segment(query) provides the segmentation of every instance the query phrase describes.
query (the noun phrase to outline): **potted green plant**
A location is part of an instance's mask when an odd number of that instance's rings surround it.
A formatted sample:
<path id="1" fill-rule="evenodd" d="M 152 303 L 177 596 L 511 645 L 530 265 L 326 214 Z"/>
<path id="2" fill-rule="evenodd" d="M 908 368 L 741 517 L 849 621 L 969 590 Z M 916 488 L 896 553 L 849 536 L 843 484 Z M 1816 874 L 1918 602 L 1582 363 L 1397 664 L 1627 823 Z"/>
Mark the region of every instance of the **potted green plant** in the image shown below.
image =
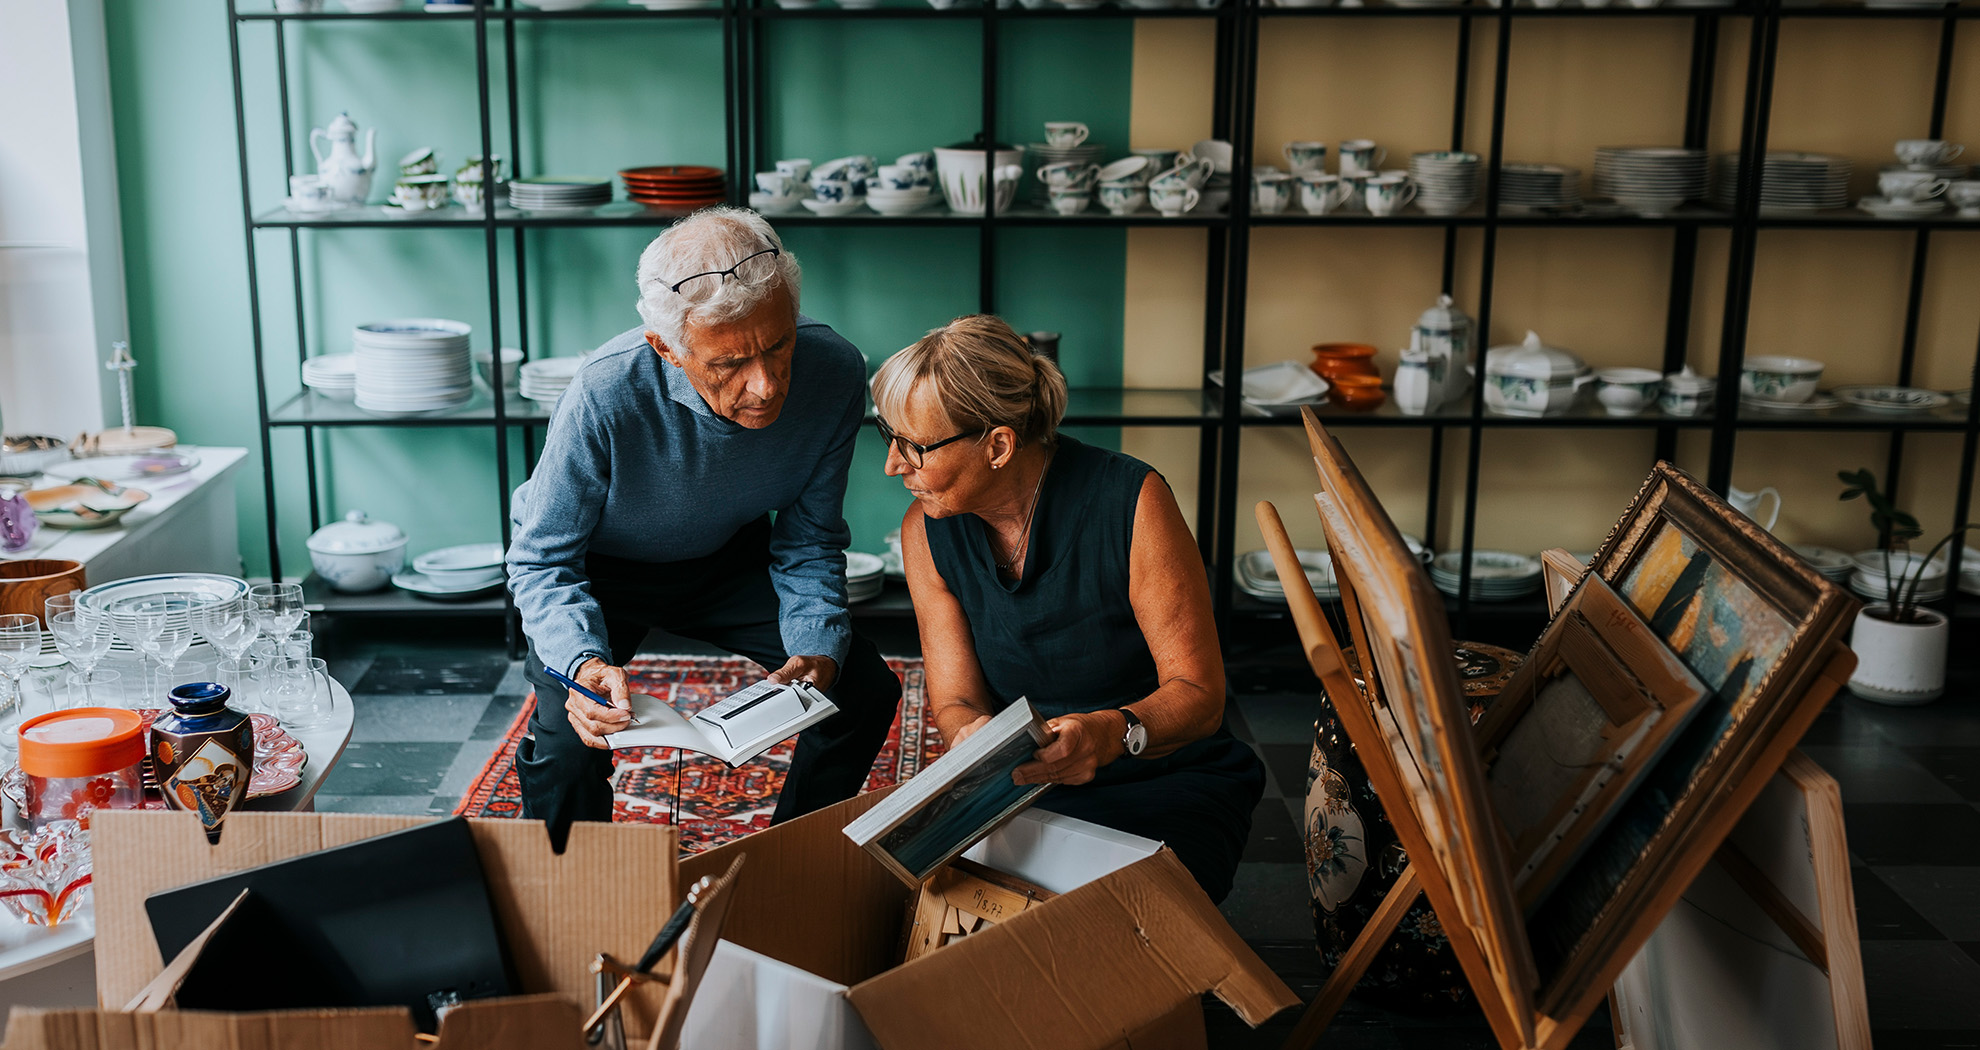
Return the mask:
<path id="1" fill-rule="evenodd" d="M 1849 683 L 1852 692 L 1863 698 L 1889 704 L 1923 704 L 1938 698 L 1944 690 L 1950 619 L 1939 611 L 1919 606 L 1920 583 L 1930 578 L 1945 578 L 1946 566 L 1938 560 L 1942 551 L 1976 524 L 1958 526 L 1921 556 L 1909 550 L 1910 541 L 1923 534 L 1916 517 L 1896 507 L 1894 495 L 1880 490 L 1874 474 L 1867 469 L 1837 474 L 1846 486 L 1840 498 L 1845 501 L 1863 497 L 1870 506 L 1870 522 L 1878 532 L 1881 560 L 1858 558 L 1859 566 L 1873 583 L 1880 575 L 1886 600 L 1865 606 L 1857 616 L 1850 644 L 1859 661 Z"/>

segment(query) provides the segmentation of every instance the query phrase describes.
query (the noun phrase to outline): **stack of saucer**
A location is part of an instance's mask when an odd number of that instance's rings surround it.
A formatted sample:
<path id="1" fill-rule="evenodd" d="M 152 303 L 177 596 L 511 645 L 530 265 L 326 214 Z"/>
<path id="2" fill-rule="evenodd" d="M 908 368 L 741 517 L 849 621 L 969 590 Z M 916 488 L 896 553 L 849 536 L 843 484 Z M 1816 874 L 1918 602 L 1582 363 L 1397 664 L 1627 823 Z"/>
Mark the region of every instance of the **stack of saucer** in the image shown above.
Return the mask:
<path id="1" fill-rule="evenodd" d="M 1502 205 L 1532 208 L 1576 208 L 1581 202 L 1579 187 L 1580 170 L 1553 164 L 1507 163 L 1502 166 L 1499 198 Z"/>
<path id="2" fill-rule="evenodd" d="M 921 185 L 906 189 L 892 189 L 869 183 L 864 199 L 867 206 L 879 214 L 894 216 L 911 214 L 925 209 L 943 199 L 931 185 Z"/>
<path id="3" fill-rule="evenodd" d="M 1707 190 L 1708 156 L 1705 150 L 1676 147 L 1601 147 L 1596 150 L 1595 187 L 1597 195 L 1610 197 L 1639 214 L 1652 217 L 1664 215 L 1686 201 L 1704 199 Z"/>
<path id="4" fill-rule="evenodd" d="M 1237 559 L 1234 581 L 1238 588 L 1251 596 L 1279 604 L 1286 604 L 1285 590 L 1268 551 L 1256 550 L 1245 553 Z M 1322 600 L 1333 600 L 1340 596 L 1330 553 L 1326 550 L 1297 549 L 1295 553 L 1316 596 Z"/>
<path id="5" fill-rule="evenodd" d="M 531 211 L 586 209 L 611 202 L 613 193 L 611 180 L 574 176 L 541 176 L 512 180 L 509 189 L 510 205 L 518 209 Z"/>
<path id="6" fill-rule="evenodd" d="M 848 550 L 845 554 L 846 560 L 847 599 L 850 604 L 865 601 L 878 596 L 885 587 L 885 564 L 881 556 Z"/>
<path id="7" fill-rule="evenodd" d="M 324 397 L 348 401 L 356 396 L 356 359 L 354 354 L 342 353 L 323 355 L 306 359 L 301 366 L 302 381 L 304 385 Z"/>
<path id="8" fill-rule="evenodd" d="M 1938 560 L 1925 565 L 1921 575 L 1920 567 L 1925 555 L 1905 552 L 1886 553 L 1876 549 L 1857 552 L 1854 556 L 1855 569 L 1849 580 L 1850 589 L 1859 596 L 1874 602 L 1887 601 L 1892 590 L 1902 588 L 1905 600 L 1912 598 L 1911 591 L 1916 586 L 1915 600 L 1922 602 L 1936 601 L 1944 597 L 1947 583 L 1947 562 Z"/>
<path id="9" fill-rule="evenodd" d="M 690 210 L 722 203 L 726 196 L 726 181 L 722 170 L 713 167 L 686 165 L 655 165 L 622 170 L 618 173 L 625 184 L 629 199 L 649 206 L 669 209 Z"/>
<path id="10" fill-rule="evenodd" d="M 573 379 L 584 359 L 566 357 L 534 360 L 523 364 L 520 370 L 519 394 L 526 399 L 548 404 L 554 404 Z"/>
<path id="11" fill-rule="evenodd" d="M 1830 548 L 1812 545 L 1802 545 L 1794 548 L 1816 571 L 1831 582 L 1846 587 L 1857 567 L 1854 558 L 1849 554 Z"/>
<path id="12" fill-rule="evenodd" d="M 1479 192 L 1480 156 L 1474 153 L 1450 151 L 1430 151 L 1412 154 L 1409 164 L 1410 179 L 1419 187 L 1416 203 L 1426 214 L 1444 216 L 1459 214 L 1477 199 Z"/>
<path id="13" fill-rule="evenodd" d="M 1881 219 L 1893 219 L 1900 220 L 1925 218 L 1935 215 L 1944 209 L 1946 203 L 1940 198 L 1929 198 L 1922 200 L 1907 200 L 1872 195 L 1858 200 L 1857 208 Z"/>
<path id="14" fill-rule="evenodd" d="M 1026 146 L 1027 155 L 1024 165 L 1027 176 L 1031 176 L 1032 200 L 1039 203 L 1049 203 L 1049 192 L 1046 186 L 1035 178 L 1034 174 L 1039 168 L 1060 163 L 1073 163 L 1082 167 L 1090 165 L 1104 165 L 1107 152 L 1106 145 L 1087 143 L 1070 147 L 1055 147 L 1047 144 L 1033 143 Z"/>
<path id="15" fill-rule="evenodd" d="M 1483 549 L 1473 551 L 1470 595 L 1473 600 L 1496 601 L 1513 600 L 1536 592 L 1542 584 L 1542 566 L 1538 559 L 1509 552 Z M 1451 551 L 1432 558 L 1429 570 L 1434 585 L 1445 594 L 1455 596 L 1459 593 L 1463 552 Z"/>
<path id="16" fill-rule="evenodd" d="M 363 410 L 390 413 L 411 413 L 447 409 L 468 401 L 472 394 L 472 370 L 469 351 L 470 326 L 462 322 L 441 319 L 419 318 L 376 322 L 357 326 L 353 335 L 355 366 L 355 403 Z"/>
<path id="17" fill-rule="evenodd" d="M 1845 207 L 1848 202 L 1848 184 L 1852 168 L 1848 159 L 1821 154 L 1794 152 L 1769 152 L 1763 162 L 1759 205 L 1764 209 L 1813 210 Z M 1738 154 L 1722 154 L 1713 173 L 1710 198 L 1713 205 L 1730 210 L 1735 206 L 1740 167 Z"/>
<path id="18" fill-rule="evenodd" d="M 422 554 L 413 559 L 411 570 L 394 574 L 392 582 L 401 589 L 439 600 L 458 600 L 476 597 L 505 584 L 504 549 L 500 543 L 479 543 L 440 549 Z"/>

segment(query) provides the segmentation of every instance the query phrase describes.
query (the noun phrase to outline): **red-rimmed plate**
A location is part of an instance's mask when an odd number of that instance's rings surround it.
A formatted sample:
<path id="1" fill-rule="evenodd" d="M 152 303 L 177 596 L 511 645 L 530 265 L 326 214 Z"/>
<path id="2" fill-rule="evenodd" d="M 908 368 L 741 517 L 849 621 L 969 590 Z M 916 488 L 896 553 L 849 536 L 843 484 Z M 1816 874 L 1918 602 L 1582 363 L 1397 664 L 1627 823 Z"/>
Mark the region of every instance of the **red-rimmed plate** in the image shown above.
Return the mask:
<path id="1" fill-rule="evenodd" d="M 309 756 L 300 741 L 281 727 L 274 716 L 259 712 L 248 715 L 254 727 L 255 748 L 254 769 L 247 796 L 250 800 L 278 795 L 298 786 Z M 164 709 L 141 709 L 147 756 L 151 751 L 150 728 L 152 721 Z M 147 760 L 144 779 L 148 788 L 156 786 L 154 774 Z"/>
<path id="2" fill-rule="evenodd" d="M 617 175 L 629 182 L 673 183 L 719 181 L 724 177 L 724 171 L 709 166 L 687 165 L 651 165 L 620 170 Z"/>

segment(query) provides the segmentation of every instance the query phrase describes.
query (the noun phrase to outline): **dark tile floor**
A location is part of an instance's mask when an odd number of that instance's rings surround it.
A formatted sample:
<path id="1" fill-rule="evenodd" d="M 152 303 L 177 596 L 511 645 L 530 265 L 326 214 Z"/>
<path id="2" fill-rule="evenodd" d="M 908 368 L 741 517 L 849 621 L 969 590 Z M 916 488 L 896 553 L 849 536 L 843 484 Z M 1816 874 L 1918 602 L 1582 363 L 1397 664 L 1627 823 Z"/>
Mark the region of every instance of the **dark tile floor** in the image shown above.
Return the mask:
<path id="1" fill-rule="evenodd" d="M 1835 775 L 1842 785 L 1871 1018 L 1879 1048 L 1980 1047 L 1980 668 L 1956 668 L 1948 698 L 1923 708 L 1890 708 L 1844 697 L 1835 701 L 1803 741 L 1803 750 Z M 359 712 L 351 744 L 317 799 L 321 811 L 449 813 L 518 711 L 527 688 L 498 633 L 482 626 L 440 624 L 411 630 L 404 623 L 330 630 L 321 640 L 334 676 L 351 688 Z M 1304 999 L 1320 984 L 1298 827 L 1314 713 L 1311 680 L 1291 650 L 1264 646 L 1232 662 L 1233 728 L 1257 748 L 1271 773 L 1234 890 L 1222 907 L 1230 922 Z M 1412 1018 L 1350 1004 L 1324 1038 L 1328 1050 L 1491 1047 L 1493 1042 L 1478 1017 Z M 1277 1047 L 1298 1014 L 1289 1010 L 1256 1032 L 1215 1003 L 1207 1013 L 1213 1047 Z M 887 653 L 915 653 L 913 636 L 879 626 L 870 630 Z M 1611 1046 L 1606 1017 L 1599 1015 L 1580 1033 L 1576 1047 Z M 692 643 L 653 638 L 655 651 L 700 652 Z"/>

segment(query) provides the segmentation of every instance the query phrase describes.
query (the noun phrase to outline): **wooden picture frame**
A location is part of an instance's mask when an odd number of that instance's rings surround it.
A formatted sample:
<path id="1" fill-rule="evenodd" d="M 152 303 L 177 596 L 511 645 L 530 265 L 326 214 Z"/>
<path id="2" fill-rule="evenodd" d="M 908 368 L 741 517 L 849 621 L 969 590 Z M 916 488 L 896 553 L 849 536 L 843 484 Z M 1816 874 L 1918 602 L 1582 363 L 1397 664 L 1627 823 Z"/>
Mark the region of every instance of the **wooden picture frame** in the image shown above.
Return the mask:
<path id="1" fill-rule="evenodd" d="M 1620 1050 L 1680 1050 L 1709 1043 L 1758 1050 L 1871 1050 L 1872 1043 L 1839 785 L 1819 765 L 1796 750 L 1784 764 L 1684 896 L 1612 987 L 1611 1008 Z"/>
<path id="2" fill-rule="evenodd" d="M 1589 575 L 1579 584 L 1527 659 L 1477 727 L 1494 808 L 1511 843 L 1512 873 L 1522 907 L 1531 910 L 1607 822 L 1707 697 L 1705 684 L 1650 632 L 1650 628 L 1600 576 Z"/>

